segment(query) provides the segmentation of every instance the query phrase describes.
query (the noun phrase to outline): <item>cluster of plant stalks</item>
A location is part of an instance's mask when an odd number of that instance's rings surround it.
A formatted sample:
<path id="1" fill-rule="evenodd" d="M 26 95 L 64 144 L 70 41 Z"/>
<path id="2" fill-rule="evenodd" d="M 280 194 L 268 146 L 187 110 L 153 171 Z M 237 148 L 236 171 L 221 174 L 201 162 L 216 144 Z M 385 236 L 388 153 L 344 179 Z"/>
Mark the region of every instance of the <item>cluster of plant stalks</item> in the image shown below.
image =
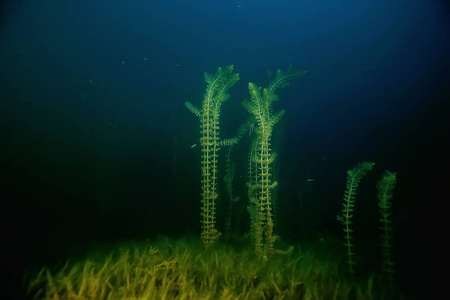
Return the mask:
<path id="1" fill-rule="evenodd" d="M 201 239 L 185 239 L 171 240 L 167 238 L 161 238 L 153 242 L 128 245 L 115 250 L 105 255 L 98 254 L 75 261 L 69 261 L 62 267 L 55 269 L 44 268 L 27 281 L 28 294 L 36 299 L 223 299 L 377 299 L 373 286 L 373 277 L 364 279 L 361 285 L 341 277 L 338 266 L 341 261 L 328 255 L 326 251 L 314 251 L 299 247 L 289 247 L 283 252 L 278 253 L 269 262 L 257 257 L 251 247 L 238 249 L 219 244 L 210 249 L 203 249 Z"/>

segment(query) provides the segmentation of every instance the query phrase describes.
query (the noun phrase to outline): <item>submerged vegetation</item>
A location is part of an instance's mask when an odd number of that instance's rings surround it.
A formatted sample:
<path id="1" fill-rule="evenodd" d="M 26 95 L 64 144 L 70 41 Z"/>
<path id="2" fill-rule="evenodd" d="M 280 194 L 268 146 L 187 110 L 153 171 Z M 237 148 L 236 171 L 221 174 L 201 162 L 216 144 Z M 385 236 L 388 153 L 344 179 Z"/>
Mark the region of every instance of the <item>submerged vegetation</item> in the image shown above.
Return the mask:
<path id="1" fill-rule="evenodd" d="M 256 256 L 252 247 L 238 248 L 217 243 L 213 248 L 203 249 L 201 239 L 183 239 L 173 240 L 163 237 L 153 242 L 127 244 L 109 253 L 96 253 L 79 260 L 67 261 L 62 267 L 51 269 L 45 267 L 28 281 L 28 293 L 36 299 L 390 299 L 378 284 L 375 276 L 351 280 L 345 276 L 345 270 L 341 270 L 341 257 L 335 257 L 334 241 L 320 241 L 313 245 L 301 247 L 288 246 L 284 251 L 279 251 L 271 260 L 266 261 Z"/>
<path id="2" fill-rule="evenodd" d="M 230 98 L 226 91 L 238 81 L 239 75 L 233 72 L 233 66 L 217 69 L 215 74 L 204 73 L 207 86 L 201 109 L 187 102 L 186 107 L 200 119 L 201 171 L 202 196 L 201 205 L 201 235 L 197 238 L 171 240 L 167 238 L 160 238 L 152 242 L 130 244 L 116 248 L 109 248 L 106 253 L 97 252 L 85 258 L 69 261 L 59 268 L 44 268 L 26 280 L 28 294 L 36 299 L 298 299 L 402 299 L 395 289 L 394 278 L 395 271 L 392 252 L 391 200 L 395 183 L 395 174 L 378 184 L 382 231 L 383 275 L 356 273 L 356 257 L 353 242 L 354 237 L 352 221 L 356 194 L 360 179 L 373 167 L 374 163 L 363 162 L 347 173 L 347 188 L 344 194 L 342 214 L 337 217 L 343 227 L 346 252 L 341 241 L 330 238 L 323 238 L 312 244 L 283 245 L 279 233 L 275 231 L 276 205 L 275 201 L 276 173 L 272 164 L 278 155 L 272 150 L 271 139 L 274 126 L 284 114 L 284 110 L 273 113 L 272 104 L 280 99 L 274 91 L 288 86 L 292 80 L 303 76 L 306 72 L 292 70 L 290 66 L 286 71 L 277 70 L 274 74 L 267 72 L 270 82 L 265 89 L 249 82 L 250 100 L 243 103 L 250 115 L 232 139 L 219 139 L 219 120 L 221 103 Z M 250 141 L 248 155 L 247 212 L 232 210 L 232 204 L 241 198 L 233 195 L 234 164 L 231 154 L 233 147 L 248 133 Z M 229 204 L 225 235 L 226 244 L 221 243 L 216 214 L 219 196 L 218 181 L 219 149 L 228 146 L 225 181 Z M 231 230 L 231 219 L 247 220 L 250 215 L 250 227 L 248 231 Z M 233 235 L 239 236 L 240 243 L 232 244 Z"/>

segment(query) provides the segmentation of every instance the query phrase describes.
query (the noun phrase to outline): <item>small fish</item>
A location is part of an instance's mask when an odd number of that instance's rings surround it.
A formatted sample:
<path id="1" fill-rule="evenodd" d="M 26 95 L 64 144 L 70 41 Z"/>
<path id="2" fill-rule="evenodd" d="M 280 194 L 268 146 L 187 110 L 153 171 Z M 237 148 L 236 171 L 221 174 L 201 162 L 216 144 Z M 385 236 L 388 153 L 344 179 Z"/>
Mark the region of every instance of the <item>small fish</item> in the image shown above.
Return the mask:
<path id="1" fill-rule="evenodd" d="M 190 148 L 193 148 L 197 146 L 197 144 L 193 144 Z"/>
<path id="2" fill-rule="evenodd" d="M 310 178 L 306 180 L 309 182 L 314 182 L 316 180 L 314 179 Z"/>

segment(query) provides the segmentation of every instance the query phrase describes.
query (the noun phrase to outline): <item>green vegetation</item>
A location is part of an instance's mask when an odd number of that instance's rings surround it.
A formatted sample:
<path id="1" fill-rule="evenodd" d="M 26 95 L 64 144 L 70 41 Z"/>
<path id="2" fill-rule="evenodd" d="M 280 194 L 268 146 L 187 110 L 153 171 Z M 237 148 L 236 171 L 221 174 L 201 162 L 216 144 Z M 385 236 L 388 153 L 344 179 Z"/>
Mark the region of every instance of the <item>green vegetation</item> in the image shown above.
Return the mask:
<path id="1" fill-rule="evenodd" d="M 391 173 L 387 169 L 382 179 L 378 182 L 377 187 L 378 193 L 377 197 L 379 201 L 378 203 L 380 215 L 381 245 L 381 249 L 383 258 L 382 275 L 387 281 L 389 285 L 393 285 L 395 269 L 394 268 L 394 264 L 392 256 L 392 222 L 391 218 L 392 212 L 392 205 L 391 201 L 393 197 L 393 193 L 396 182 L 396 173 Z"/>
<path id="2" fill-rule="evenodd" d="M 330 251 L 330 247 L 335 247 L 334 242 L 324 241 L 305 247 L 288 247 L 281 255 L 280 251 L 269 262 L 255 256 L 252 247 L 237 249 L 217 243 L 213 248 L 204 249 L 200 239 L 183 239 L 173 240 L 163 237 L 153 242 L 142 244 L 136 243 L 122 247 L 107 254 L 96 254 L 77 261 L 69 261 L 59 269 L 44 268 L 29 281 L 28 293 L 36 299 L 220 299 L 376 299 L 373 276 L 362 280 L 360 285 L 346 280 L 340 273 L 339 266 L 340 258 L 331 255 L 340 251 Z"/>
<path id="3" fill-rule="evenodd" d="M 218 152 L 221 146 L 234 144 L 238 141 L 234 139 L 228 140 L 219 140 L 219 133 L 220 129 L 219 124 L 221 105 L 224 102 L 230 97 L 227 92 L 239 79 L 239 73 L 233 73 L 233 66 L 231 65 L 224 68 L 219 67 L 216 74 L 204 74 L 207 85 L 201 109 L 197 108 L 189 102 L 185 102 L 185 106 L 200 119 L 201 127 L 200 125 L 201 133 L 200 144 L 202 148 L 201 154 L 202 158 L 201 162 L 202 176 L 202 198 L 201 217 L 202 231 L 201 236 L 206 248 L 214 245 L 216 239 L 221 235 L 216 228 L 216 202 L 218 197 L 217 188 L 217 176 L 218 170 L 217 166 L 218 160 Z"/>
<path id="4" fill-rule="evenodd" d="M 274 125 L 281 119 L 284 114 L 284 109 L 274 114 L 272 104 L 280 98 L 274 93 L 279 89 L 289 86 L 291 80 L 301 77 L 307 72 L 303 71 L 294 71 L 290 68 L 285 72 L 278 70 L 273 76 L 269 71 L 268 75 L 270 82 L 267 88 L 262 89 L 253 83 L 249 83 L 250 101 L 245 101 L 242 103 L 255 120 L 256 125 L 254 130 L 258 134 L 253 139 L 250 149 L 249 174 L 253 172 L 254 176 L 249 176 L 249 181 L 247 184 L 249 191 L 249 209 L 251 217 L 252 237 L 255 247 L 255 251 L 257 255 L 266 259 L 275 253 L 274 244 L 277 237 L 274 233 L 274 222 L 272 196 L 272 191 L 277 185 L 277 181 L 272 180 L 272 164 L 276 157 L 271 148 L 271 139 Z"/>
<path id="5" fill-rule="evenodd" d="M 228 139 L 219 139 L 219 121 L 221 104 L 229 98 L 227 91 L 239 80 L 239 75 L 233 72 L 233 66 L 217 69 L 215 74 L 204 73 L 207 86 L 201 108 L 197 108 L 188 101 L 185 106 L 200 119 L 201 171 L 202 196 L 201 203 L 201 235 L 197 238 L 172 240 L 168 238 L 161 238 L 152 242 L 130 244 L 117 248 L 109 248 L 107 253 L 94 253 L 83 259 L 68 260 L 61 268 L 45 268 L 26 279 L 28 294 L 36 299 L 247 299 L 350 299 L 354 300 L 379 299 L 402 299 L 393 285 L 394 265 L 391 250 L 391 200 L 396 178 L 394 173 L 388 172 L 378 184 L 378 195 L 381 220 L 383 264 L 380 277 L 356 271 L 352 221 L 356 195 L 360 180 L 373 168 L 374 163 L 364 161 L 347 172 L 347 182 L 341 213 L 338 218 L 343 228 L 345 242 L 323 237 L 314 243 L 288 246 L 284 245 L 275 230 L 274 189 L 277 185 L 272 164 L 277 157 L 270 144 L 274 126 L 283 116 L 284 109 L 274 113 L 272 105 L 279 98 L 276 91 L 289 85 L 290 81 L 304 75 L 305 71 L 294 71 L 290 68 L 284 71 L 268 72 L 269 84 L 265 89 L 249 82 L 250 99 L 242 103 L 251 115 L 239 128 L 235 137 Z M 240 200 L 233 187 L 235 165 L 231 157 L 234 146 L 245 136 L 249 136 L 250 144 L 248 157 L 247 206 L 248 215 L 233 209 L 233 204 Z M 225 224 L 225 239 L 221 239 L 216 220 L 217 203 L 219 198 L 218 179 L 219 150 L 223 147 L 228 147 L 225 164 L 225 190 L 229 202 Z M 231 229 L 231 219 L 244 220 L 250 216 L 250 227 L 247 232 Z M 232 239 L 239 239 L 238 247 L 232 243 Z"/>
<path id="6" fill-rule="evenodd" d="M 353 250 L 353 245 L 351 241 L 354 237 L 353 236 L 353 230 L 351 227 L 354 208 L 355 204 L 355 200 L 357 189 L 359 185 L 360 180 L 374 167 L 374 163 L 370 162 L 363 162 L 358 164 L 351 170 L 347 171 L 347 177 L 346 190 L 344 194 L 343 202 L 342 215 L 337 216 L 338 222 L 339 220 L 343 227 L 345 241 L 345 245 L 347 249 L 347 257 L 348 271 L 352 276 L 355 272 L 355 262 L 353 258 L 355 254 Z"/>

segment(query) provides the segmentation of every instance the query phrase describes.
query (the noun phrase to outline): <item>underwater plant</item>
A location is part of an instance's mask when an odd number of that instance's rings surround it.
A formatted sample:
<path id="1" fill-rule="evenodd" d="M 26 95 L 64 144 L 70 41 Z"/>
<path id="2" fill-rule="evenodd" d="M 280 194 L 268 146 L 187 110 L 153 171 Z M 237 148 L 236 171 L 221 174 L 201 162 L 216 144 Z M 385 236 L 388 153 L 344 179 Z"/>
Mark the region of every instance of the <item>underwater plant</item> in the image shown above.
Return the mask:
<path id="1" fill-rule="evenodd" d="M 216 74 L 211 74 L 205 73 L 204 77 L 207 85 L 201 109 L 197 108 L 189 102 L 184 103 L 186 107 L 199 118 L 201 123 L 200 128 L 201 135 L 200 142 L 202 154 L 201 166 L 202 174 L 202 198 L 201 217 L 202 231 L 201 236 L 206 248 L 212 246 L 217 238 L 221 235 L 216 228 L 216 201 L 218 197 L 217 188 L 217 174 L 218 152 L 221 146 L 236 143 L 236 139 L 224 140 L 219 140 L 219 123 L 221 104 L 231 97 L 227 92 L 239 79 L 239 73 L 233 73 L 233 66 L 231 65 L 224 68 L 219 67 Z"/>
<path id="2" fill-rule="evenodd" d="M 355 264 L 354 260 L 352 220 L 359 181 L 375 166 L 373 162 L 362 162 L 347 172 L 347 183 L 342 206 L 342 213 L 338 218 L 343 226 L 346 252 L 342 251 L 342 242 L 331 237 L 310 243 L 294 244 L 280 250 L 273 247 L 277 237 L 274 233 L 273 206 L 273 189 L 277 184 L 272 175 L 276 153 L 271 150 L 271 139 L 274 126 L 282 117 L 285 111 L 273 112 L 272 103 L 278 100 L 275 90 L 288 86 L 290 81 L 304 75 L 305 71 L 279 70 L 274 74 L 269 72 L 269 84 L 266 89 L 249 82 L 250 101 L 244 101 L 243 105 L 250 113 L 248 120 L 241 125 L 235 137 L 230 139 L 219 140 L 219 121 L 221 104 L 229 98 L 227 90 L 239 80 L 239 74 L 233 73 L 233 66 L 217 69 L 215 74 L 205 74 L 207 86 L 201 109 L 187 102 L 186 107 L 200 119 L 200 133 L 202 182 L 201 219 L 202 231 L 200 237 L 171 239 L 161 236 L 156 240 L 143 243 L 131 243 L 119 248 L 108 248 L 108 253 L 94 253 L 83 259 L 70 259 L 64 266 L 57 268 L 45 267 L 27 279 L 28 295 L 36 299 L 275 299 L 352 299 L 356 300 L 379 299 L 402 299 L 394 288 L 384 295 L 383 287 L 374 275 L 353 278 Z M 225 163 L 225 187 L 230 203 L 226 226 L 230 225 L 233 204 L 238 201 L 233 184 L 236 169 L 232 157 L 234 147 L 248 131 L 251 139 L 248 157 L 248 188 L 252 243 L 240 245 L 232 245 L 216 241 L 220 234 L 216 228 L 216 208 L 218 196 L 218 152 L 221 147 L 228 147 Z M 392 285 L 393 265 L 391 251 L 391 200 L 396 180 L 395 173 L 387 172 L 377 186 L 381 220 L 383 263 L 383 275 Z M 350 278 L 340 268 L 343 255 L 346 255 Z"/>
<path id="3" fill-rule="evenodd" d="M 356 253 L 352 250 L 354 245 L 350 242 L 353 238 L 353 229 L 351 228 L 353 213 L 355 204 L 355 198 L 357 190 L 359 183 L 363 176 L 367 174 L 373 167 L 375 163 L 369 162 L 363 162 L 358 164 L 351 170 L 347 171 L 347 177 L 346 190 L 344 194 L 343 201 L 342 214 L 337 217 L 338 221 L 342 224 L 344 233 L 345 242 L 347 258 L 348 270 L 352 277 L 355 272 L 354 265 L 355 267 L 355 262 L 353 259 L 354 254 Z"/>
<path id="4" fill-rule="evenodd" d="M 391 206 L 392 207 L 391 199 L 393 198 L 393 192 L 396 182 L 396 173 L 391 173 L 387 169 L 382 179 L 378 182 L 377 187 L 378 193 L 377 197 L 379 201 L 378 204 L 380 215 L 381 244 L 381 250 L 383 259 L 382 270 L 382 277 L 391 285 L 393 284 L 394 278 L 393 276 L 395 272 L 394 267 L 394 263 L 392 257 L 392 221 L 390 218 L 392 214 Z"/>
<path id="5" fill-rule="evenodd" d="M 30 298 L 37 299 L 175 299 L 183 300 L 206 299 L 228 300 L 241 299 L 349 299 L 359 300 L 377 299 L 373 277 L 369 277 L 357 284 L 339 276 L 339 260 L 318 250 L 317 246 L 307 247 L 291 247 L 288 254 L 274 257 L 270 262 L 262 264 L 260 258 L 254 255 L 252 247 L 242 248 L 238 251 L 231 247 L 219 243 L 210 251 L 204 251 L 203 242 L 198 238 L 181 238 L 174 240 L 161 235 L 157 240 L 151 241 L 126 243 L 105 251 L 89 253 L 88 257 L 69 260 L 62 266 L 55 268 L 45 267 L 28 279 L 27 286 L 27 293 Z"/>
<path id="6" fill-rule="evenodd" d="M 268 72 L 268 76 L 270 81 L 268 87 L 263 89 L 250 81 L 249 85 L 250 101 L 244 101 L 243 105 L 253 116 L 257 124 L 254 129 L 256 136 L 252 141 L 250 152 L 250 166 L 254 175 L 248 185 L 250 200 L 250 206 L 249 211 L 252 218 L 252 236 L 254 240 L 255 250 L 258 256 L 266 258 L 274 253 L 274 242 L 277 238 L 273 233 L 274 223 L 272 211 L 271 190 L 276 187 L 277 183 L 271 179 L 271 165 L 276 158 L 276 154 L 272 152 L 270 147 L 272 134 L 274 125 L 281 119 L 285 112 L 284 109 L 274 114 L 272 104 L 280 98 L 275 94 L 276 90 L 282 88 L 289 86 L 291 80 L 298 78 L 306 73 L 305 71 L 293 71 L 290 66 L 286 72 L 279 70 L 274 74 Z"/>

